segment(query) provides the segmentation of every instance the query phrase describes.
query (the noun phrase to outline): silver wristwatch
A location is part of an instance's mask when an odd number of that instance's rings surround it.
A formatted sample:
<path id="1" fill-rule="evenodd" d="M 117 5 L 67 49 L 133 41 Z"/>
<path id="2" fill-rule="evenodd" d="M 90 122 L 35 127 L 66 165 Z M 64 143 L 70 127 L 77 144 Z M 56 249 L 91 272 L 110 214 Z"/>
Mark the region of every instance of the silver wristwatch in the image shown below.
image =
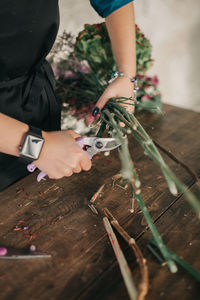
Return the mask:
<path id="1" fill-rule="evenodd" d="M 24 161 L 26 163 L 30 163 L 33 161 L 38 159 L 44 143 L 44 138 L 42 137 L 42 133 L 40 129 L 30 126 L 29 131 L 24 135 L 23 140 L 20 146 L 19 147 L 19 152 L 20 162 L 21 160 Z"/>

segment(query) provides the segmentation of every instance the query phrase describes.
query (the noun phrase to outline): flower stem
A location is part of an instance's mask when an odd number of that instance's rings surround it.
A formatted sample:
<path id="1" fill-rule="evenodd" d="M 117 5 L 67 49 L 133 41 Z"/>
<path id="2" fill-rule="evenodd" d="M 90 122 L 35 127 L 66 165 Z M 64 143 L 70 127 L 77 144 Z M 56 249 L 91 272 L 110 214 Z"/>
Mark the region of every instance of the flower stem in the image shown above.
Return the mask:
<path id="1" fill-rule="evenodd" d="M 135 192 L 133 185 L 131 183 L 131 187 L 135 195 L 135 197 L 141 209 L 147 223 L 156 242 L 159 249 L 163 256 L 163 257 L 167 264 L 171 272 L 173 273 L 177 272 L 177 267 L 173 260 L 173 259 L 167 248 L 164 243 L 157 229 L 152 220 L 147 208 L 144 203 L 143 199 L 142 199 L 141 195 L 137 195 Z"/>
<path id="2" fill-rule="evenodd" d="M 174 174 L 166 164 L 156 147 L 152 140 L 134 115 L 127 112 L 127 110 L 112 99 L 108 103 L 106 111 L 107 117 L 111 110 L 114 116 L 121 121 L 125 124 L 127 128 L 129 128 L 133 136 L 144 149 L 144 154 L 148 155 L 160 168 L 167 182 L 170 191 L 173 195 L 177 195 L 179 189 L 179 192 L 183 193 L 186 199 L 196 212 L 200 219 L 200 203 L 197 199 L 192 192 L 190 192 L 187 188 Z M 115 130 L 119 129 L 120 126 L 115 122 Z M 114 117 L 112 116 L 109 122 L 113 125 Z M 124 157 L 124 154 L 120 155 Z M 122 159 L 125 161 L 125 158 Z"/>

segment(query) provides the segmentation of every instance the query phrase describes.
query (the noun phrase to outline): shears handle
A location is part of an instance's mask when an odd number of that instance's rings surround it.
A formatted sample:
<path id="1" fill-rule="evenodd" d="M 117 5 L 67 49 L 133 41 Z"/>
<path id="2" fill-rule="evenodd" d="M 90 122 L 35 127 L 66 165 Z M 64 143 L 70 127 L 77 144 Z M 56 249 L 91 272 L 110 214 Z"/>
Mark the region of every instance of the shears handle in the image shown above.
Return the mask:
<path id="1" fill-rule="evenodd" d="M 36 169 L 37 168 L 34 163 L 30 163 L 32 164 L 28 164 L 27 167 L 28 171 L 30 172 L 34 172 Z M 81 138 L 77 138 L 76 141 L 78 145 L 82 148 L 84 147 L 84 137 L 79 137 Z M 46 176 L 48 175 L 44 172 L 42 171 L 38 174 L 37 179 L 38 183 L 39 182 Z M 91 160 L 92 157 L 86 152 Z"/>
<path id="2" fill-rule="evenodd" d="M 27 166 L 27 170 L 30 172 L 34 172 L 36 169 L 37 168 L 34 163 L 29 164 Z M 43 178 L 47 175 L 45 172 L 41 171 L 38 175 L 37 177 L 37 181 L 40 182 L 42 179 Z"/>

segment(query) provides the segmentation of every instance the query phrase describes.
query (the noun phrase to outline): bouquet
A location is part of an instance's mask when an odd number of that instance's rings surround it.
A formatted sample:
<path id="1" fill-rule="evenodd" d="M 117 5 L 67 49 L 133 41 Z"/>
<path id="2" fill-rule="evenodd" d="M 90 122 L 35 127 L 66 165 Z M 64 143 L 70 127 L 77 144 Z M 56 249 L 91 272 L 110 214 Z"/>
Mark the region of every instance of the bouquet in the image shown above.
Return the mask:
<path id="1" fill-rule="evenodd" d="M 78 118 L 84 118 L 90 111 L 107 86 L 113 72 L 117 71 L 117 67 L 105 23 L 99 24 L 86 24 L 83 31 L 80 32 L 76 38 L 65 32 L 59 37 L 58 41 L 55 45 L 50 58 L 56 77 L 57 94 L 63 106 L 70 110 L 71 115 L 74 115 Z M 137 96 L 136 107 L 136 111 L 143 110 L 160 113 L 161 111 L 161 95 L 158 89 L 158 80 L 157 76 L 150 77 L 145 74 L 153 63 L 151 56 L 151 52 L 152 48 L 150 42 L 136 24 L 136 49 L 137 71 L 137 77 L 139 90 Z"/>

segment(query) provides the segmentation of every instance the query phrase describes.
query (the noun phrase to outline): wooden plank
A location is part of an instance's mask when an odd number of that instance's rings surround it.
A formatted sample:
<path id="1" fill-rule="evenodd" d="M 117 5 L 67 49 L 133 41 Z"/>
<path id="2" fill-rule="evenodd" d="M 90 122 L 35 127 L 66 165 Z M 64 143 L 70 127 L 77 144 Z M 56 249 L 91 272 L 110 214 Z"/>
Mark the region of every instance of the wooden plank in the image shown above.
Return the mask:
<path id="1" fill-rule="evenodd" d="M 199 140 L 200 132 L 199 130 L 200 122 L 199 114 L 186 110 L 178 108 L 174 106 L 164 105 L 163 113 L 163 117 L 160 118 L 156 115 L 152 115 L 147 113 L 142 115 L 142 120 L 140 121 L 144 124 L 144 128 L 149 132 L 150 136 L 164 146 L 170 151 L 175 154 L 178 158 L 184 162 L 197 172 L 199 172 L 200 166 L 200 138 Z M 154 129 L 145 126 L 145 124 L 150 125 L 151 123 Z M 198 150 L 196 153 L 196 148 Z"/>
<path id="2" fill-rule="evenodd" d="M 138 236 L 144 231 L 146 225 L 141 214 L 131 214 L 129 210 L 131 193 L 113 185 L 111 177 L 119 171 L 120 167 L 117 151 L 113 151 L 110 157 L 104 157 L 102 153 L 98 159 L 93 160 L 93 167 L 91 171 L 74 175 L 70 178 L 66 178 L 56 181 L 49 179 L 38 184 L 36 180 L 36 174 L 31 175 L 4 191 L 0 193 L 0 245 L 23 248 L 33 243 L 37 246 L 39 251 L 50 253 L 54 257 L 50 260 L 42 260 L 22 262 L 10 262 L 0 261 L 0 281 L 1 299 L 77 299 L 91 287 L 93 282 L 99 281 L 115 261 L 110 244 L 107 238 L 102 224 L 101 215 L 97 216 L 92 213 L 87 205 L 90 198 L 102 184 L 106 183 L 101 199 L 96 205 L 100 209 L 107 205 L 132 236 Z M 167 147 L 172 147 L 177 154 L 181 148 L 183 153 L 178 154 L 199 173 L 200 167 L 197 160 L 199 156 L 199 141 L 196 137 L 200 132 L 199 116 L 195 113 L 165 106 L 166 113 L 163 117 L 151 115 L 146 119 L 147 115 L 143 116 L 143 122 L 154 127 L 153 131 L 149 129 L 151 136 L 158 138 L 161 144 L 165 142 Z M 154 219 L 158 218 L 173 202 L 176 198 L 169 194 L 166 184 L 160 173 L 153 163 L 143 155 L 140 147 L 133 140 L 130 144 L 131 153 L 134 157 L 143 185 L 142 191 L 143 197 Z M 194 181 L 190 175 L 168 159 L 170 165 L 188 186 Z M 22 220 L 30 227 L 29 231 L 14 231 L 13 229 Z M 191 132 L 185 132 L 182 128 L 190 127 L 194 130 L 194 122 L 197 129 L 193 131 L 193 143 L 187 141 L 191 139 Z M 180 143 L 174 143 L 175 131 Z M 173 125 L 176 118 L 177 126 Z M 19 192 L 24 187 L 24 191 Z"/>
<path id="3" fill-rule="evenodd" d="M 168 209 L 164 215 L 155 223 L 164 240 L 168 248 L 177 254 L 185 260 L 199 272 L 200 272 L 200 264 L 199 255 L 200 243 L 199 220 L 194 212 L 191 208 L 185 201 L 182 195 L 172 207 Z M 148 241 L 151 236 L 150 232 L 148 230 L 137 242 L 148 262 L 150 287 L 147 299 L 150 300 L 160 300 L 165 299 L 174 300 L 179 299 L 183 300 L 200 299 L 200 287 L 198 282 L 188 273 L 178 265 L 178 272 L 175 274 L 171 274 L 166 266 L 161 266 L 155 257 L 151 254 L 147 248 Z M 97 280 L 81 295 L 80 299 L 92 299 L 92 296 L 96 294 L 95 299 L 128 299 L 128 295 L 123 282 L 117 263 L 115 262 L 108 268 L 99 281 Z M 124 247 L 121 249 L 125 250 L 127 260 L 132 268 L 136 283 L 139 279 L 139 269 L 132 252 L 129 247 L 128 250 L 123 243 L 121 243 Z M 200 198 L 200 188 L 196 183 L 191 189 L 198 198 Z"/>
<path id="4" fill-rule="evenodd" d="M 200 261 L 199 259 L 200 243 L 199 220 L 191 208 L 182 197 L 167 211 L 167 213 L 155 223 L 161 233 L 162 231 L 162 236 L 168 247 L 170 249 L 176 253 L 200 272 Z M 192 276 L 179 266 L 178 274 L 170 274 L 166 267 L 160 268 L 154 257 L 148 253 L 147 258 L 149 262 L 150 276 L 150 280 L 151 284 L 150 288 L 149 299 L 161 299 L 166 298 L 170 300 L 176 299 L 178 297 L 184 300 L 196 299 L 200 299 L 200 285 Z M 194 185 L 191 189 L 196 195 L 200 200 L 200 189 L 198 185 Z M 150 234 L 144 234 L 143 241 L 147 240 Z"/>

